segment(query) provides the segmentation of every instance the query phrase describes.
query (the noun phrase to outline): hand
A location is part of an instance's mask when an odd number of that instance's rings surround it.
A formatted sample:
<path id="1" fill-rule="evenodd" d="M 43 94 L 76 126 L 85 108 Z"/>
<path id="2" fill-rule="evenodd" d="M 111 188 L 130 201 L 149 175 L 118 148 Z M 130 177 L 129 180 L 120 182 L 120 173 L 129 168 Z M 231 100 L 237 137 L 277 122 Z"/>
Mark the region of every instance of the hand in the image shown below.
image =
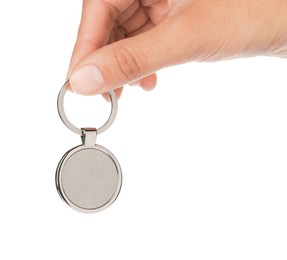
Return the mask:
<path id="1" fill-rule="evenodd" d="M 115 88 L 118 96 L 122 92 L 119 87 L 132 82 L 138 82 L 143 89 L 150 90 L 156 86 L 156 76 L 155 72 L 161 68 L 190 61 L 214 61 L 233 58 L 260 55 L 287 57 L 287 1 L 281 0 L 244 0 L 240 1 L 228 0 L 109 0 L 84 0 L 82 18 L 77 39 L 68 74 L 72 88 L 75 92 L 86 95 L 103 93 Z"/>

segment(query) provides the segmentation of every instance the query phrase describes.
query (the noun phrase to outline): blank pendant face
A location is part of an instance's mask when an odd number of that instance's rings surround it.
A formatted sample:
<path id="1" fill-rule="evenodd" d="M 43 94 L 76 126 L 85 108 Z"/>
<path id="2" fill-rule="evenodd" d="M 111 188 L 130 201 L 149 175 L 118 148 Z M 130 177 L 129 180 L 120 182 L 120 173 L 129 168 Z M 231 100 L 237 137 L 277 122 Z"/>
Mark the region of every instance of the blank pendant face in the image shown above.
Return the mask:
<path id="1" fill-rule="evenodd" d="M 101 211 L 111 205 L 117 197 L 120 191 L 122 180 L 122 175 L 120 166 L 114 155 L 107 149 L 98 145 L 91 147 L 87 147 L 82 145 L 72 149 L 65 154 L 59 163 L 56 173 L 56 184 L 58 192 L 65 202 L 75 210 L 86 213 L 93 213 Z"/>

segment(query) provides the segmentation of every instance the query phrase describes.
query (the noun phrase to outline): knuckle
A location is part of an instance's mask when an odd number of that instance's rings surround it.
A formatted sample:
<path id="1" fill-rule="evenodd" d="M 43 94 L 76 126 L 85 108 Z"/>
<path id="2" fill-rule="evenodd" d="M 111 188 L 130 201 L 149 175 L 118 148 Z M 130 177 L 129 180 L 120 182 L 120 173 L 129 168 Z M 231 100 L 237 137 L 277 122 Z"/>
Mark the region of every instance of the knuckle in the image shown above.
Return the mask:
<path id="1" fill-rule="evenodd" d="M 103 3 L 108 13 L 110 20 L 114 22 L 117 18 L 119 16 L 120 12 L 116 6 L 112 4 L 105 0 L 101 3 Z"/>
<path id="2" fill-rule="evenodd" d="M 147 66 L 147 63 L 144 55 L 141 51 L 133 49 L 134 50 L 132 50 L 125 46 L 119 46 L 114 50 L 114 54 L 115 60 L 119 69 L 123 76 L 125 80 L 131 81 L 138 77 L 142 76 L 143 71 L 145 71 Z"/>

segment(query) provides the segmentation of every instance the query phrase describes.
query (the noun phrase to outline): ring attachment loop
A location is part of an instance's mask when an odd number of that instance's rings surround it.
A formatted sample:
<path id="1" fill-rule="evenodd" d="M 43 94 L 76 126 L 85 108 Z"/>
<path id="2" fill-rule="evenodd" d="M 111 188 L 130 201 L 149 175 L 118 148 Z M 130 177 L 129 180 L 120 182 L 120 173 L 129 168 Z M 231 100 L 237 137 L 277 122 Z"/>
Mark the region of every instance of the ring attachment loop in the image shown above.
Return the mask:
<path id="1" fill-rule="evenodd" d="M 69 80 L 65 82 L 65 83 L 62 87 L 58 95 L 57 104 L 58 112 L 60 117 L 62 121 L 66 126 L 68 128 L 75 133 L 81 136 L 82 134 L 82 128 L 79 128 L 72 124 L 67 117 L 64 108 L 64 97 L 67 90 L 69 89 L 70 85 Z M 111 103 L 111 112 L 108 119 L 104 125 L 98 128 L 96 128 L 97 130 L 97 134 L 103 133 L 105 131 L 111 126 L 115 119 L 117 113 L 118 105 L 116 95 L 114 91 L 113 90 L 108 92 L 110 97 Z"/>

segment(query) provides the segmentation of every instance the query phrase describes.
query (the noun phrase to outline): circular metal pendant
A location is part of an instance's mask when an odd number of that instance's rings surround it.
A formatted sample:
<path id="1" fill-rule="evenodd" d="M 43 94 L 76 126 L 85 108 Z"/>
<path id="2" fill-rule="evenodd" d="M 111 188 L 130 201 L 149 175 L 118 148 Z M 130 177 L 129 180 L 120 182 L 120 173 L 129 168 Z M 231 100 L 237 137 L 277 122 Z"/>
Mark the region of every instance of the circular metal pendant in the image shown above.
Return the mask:
<path id="1" fill-rule="evenodd" d="M 83 145 L 78 146 L 70 150 L 63 156 L 58 165 L 56 172 L 56 186 L 59 194 L 64 201 L 72 208 L 80 212 L 87 213 L 94 213 L 103 210 L 112 204 L 117 197 L 120 191 L 122 182 L 122 174 L 120 166 L 116 158 L 110 151 L 103 147 L 95 144 L 97 135 L 103 132 L 110 127 L 114 120 L 117 112 L 117 99 L 114 91 L 109 92 L 111 103 L 111 112 L 109 117 L 105 124 L 98 128 L 78 128 L 69 121 L 64 110 L 64 97 L 67 90 L 70 86 L 69 79 L 61 89 L 58 96 L 57 105 L 60 117 L 65 125 L 71 130 L 81 136 Z"/>
<path id="2" fill-rule="evenodd" d="M 56 172 L 56 183 L 57 189 L 61 197 L 69 206 L 78 211 L 85 213 L 93 213 L 101 211 L 111 205 L 115 200 L 120 192 L 122 181 L 122 175 L 120 166 L 116 158 L 110 151 L 103 147 L 98 145 L 88 147 L 83 145 L 80 145 L 67 152 L 62 158 L 58 165 Z"/>

